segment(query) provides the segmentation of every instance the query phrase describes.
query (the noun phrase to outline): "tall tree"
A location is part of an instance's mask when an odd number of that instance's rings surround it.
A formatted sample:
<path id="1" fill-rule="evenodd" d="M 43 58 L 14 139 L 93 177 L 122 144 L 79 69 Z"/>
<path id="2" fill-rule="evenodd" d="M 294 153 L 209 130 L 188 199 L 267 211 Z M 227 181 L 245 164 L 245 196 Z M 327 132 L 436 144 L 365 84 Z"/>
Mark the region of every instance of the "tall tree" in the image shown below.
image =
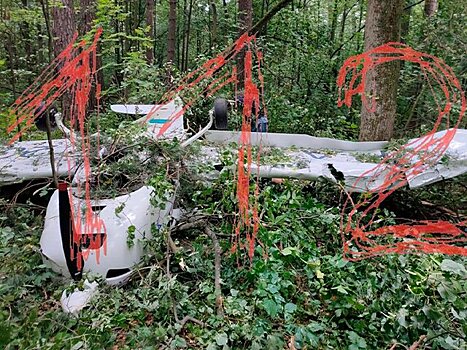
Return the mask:
<path id="1" fill-rule="evenodd" d="M 146 49 L 146 59 L 148 64 L 153 64 L 154 58 L 154 0 L 147 0 L 146 3 L 146 25 L 147 25 L 149 29 L 148 36 L 150 40 L 151 38 L 151 45 L 149 45 Z"/>
<path id="2" fill-rule="evenodd" d="M 167 61 L 173 63 L 175 58 L 176 40 L 176 31 L 177 27 L 176 20 L 177 22 L 176 12 L 177 4 L 177 0 L 169 0 L 169 7 L 168 30 L 168 36 L 167 57 Z"/>
<path id="3" fill-rule="evenodd" d="M 53 3 L 52 12 L 53 23 L 52 28 L 52 32 L 54 40 L 53 43 L 53 47 L 55 56 L 58 56 L 63 50 L 71 41 L 76 30 L 75 13 L 74 14 L 73 0 L 61 0 Z"/>
<path id="4" fill-rule="evenodd" d="M 253 13 L 252 0 L 238 0 L 238 21 L 239 37 L 245 32 L 249 30 L 252 26 L 253 20 Z M 244 89 L 244 56 L 245 50 L 239 53 L 237 61 L 237 76 L 238 84 L 240 91 Z"/>
<path id="5" fill-rule="evenodd" d="M 388 140 L 393 136 L 397 105 L 396 101 L 400 66 L 399 62 L 386 63 L 378 66 L 368 73 L 365 83 L 365 94 L 369 100 L 374 97 L 375 105 L 375 109 L 370 111 L 368 106 L 362 106 L 361 115 L 360 133 L 359 137 L 361 141 Z M 365 30 L 365 50 L 367 51 L 388 42 L 400 41 L 400 21 L 402 13 L 404 0 L 394 0 L 388 1 L 372 0 L 368 0 Z M 371 94 L 375 96 L 368 96 Z"/>
<path id="6" fill-rule="evenodd" d="M 188 69 L 189 55 L 189 44 L 191 28 L 192 11 L 193 7 L 193 0 L 189 0 L 188 5 L 188 12 L 186 15 L 187 17 L 185 25 L 184 37 L 183 38 L 184 41 L 182 47 L 182 66 L 179 68 L 183 71 L 187 71 Z"/>
<path id="7" fill-rule="evenodd" d="M 92 23 L 95 18 L 95 1 L 93 0 L 80 0 L 80 14 L 79 18 L 78 29 L 80 34 L 83 35 L 91 30 L 92 26 Z"/>
<path id="8" fill-rule="evenodd" d="M 76 30 L 75 13 L 74 14 L 73 0 L 61 0 L 53 3 L 52 12 L 53 23 L 52 28 L 54 56 L 58 56 L 63 51 L 72 40 Z M 68 94 L 64 94 L 62 98 L 62 113 L 65 119 L 69 119 L 71 100 Z M 59 70 L 62 67 L 58 67 Z"/>
<path id="9" fill-rule="evenodd" d="M 214 0 L 210 0 L 209 2 L 210 6 L 211 20 L 210 28 L 211 30 L 212 44 L 213 46 L 217 46 L 218 37 L 217 39 L 218 31 L 218 23 L 217 8 Z"/>
<path id="10" fill-rule="evenodd" d="M 97 5 L 95 0 L 80 0 L 80 9 L 78 26 L 79 34 L 82 36 L 91 31 L 93 26 L 93 22 L 96 18 L 96 5 Z M 100 55 L 98 54 L 96 58 L 97 81 L 100 85 L 103 90 L 104 88 L 104 79 L 102 70 L 100 68 L 102 65 L 102 60 Z M 90 97 L 88 102 L 87 111 L 93 111 L 96 107 L 97 104 L 96 87 L 97 86 L 93 85 L 90 93 Z"/>

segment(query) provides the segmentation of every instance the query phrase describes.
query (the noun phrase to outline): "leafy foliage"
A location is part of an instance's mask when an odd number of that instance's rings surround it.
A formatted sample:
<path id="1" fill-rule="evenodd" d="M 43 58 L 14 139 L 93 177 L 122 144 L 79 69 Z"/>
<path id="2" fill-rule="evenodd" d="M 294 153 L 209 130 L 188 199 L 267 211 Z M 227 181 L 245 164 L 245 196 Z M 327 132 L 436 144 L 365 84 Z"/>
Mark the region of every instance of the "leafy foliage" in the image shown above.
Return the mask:
<path id="1" fill-rule="evenodd" d="M 211 240 L 197 229 L 176 234 L 173 238 L 180 249 L 170 261 L 171 275 L 166 275 L 165 238 L 160 234 L 148 243 L 148 254 L 131 283 L 122 288 L 107 287 L 101 283 L 99 294 L 77 319 L 64 315 L 59 306 L 61 279 L 40 264 L 40 254 L 36 249 L 40 228 L 40 217 L 35 217 L 22 208 L 12 209 L 3 216 L 1 229 L 2 281 L 1 295 L 2 343 L 8 348 L 68 348 L 97 349 L 115 346 L 119 348 L 140 348 L 245 349 L 258 348 L 281 349 L 288 345 L 299 349 L 312 348 L 363 349 L 384 348 L 396 343 L 410 345 L 425 334 L 427 346 L 434 348 L 459 349 L 465 347 L 466 283 L 465 259 L 434 255 L 408 256 L 391 256 L 355 263 L 347 262 L 341 259 L 338 209 L 324 205 L 310 195 L 309 185 L 293 181 L 277 184 L 266 182 L 261 184 L 260 205 L 263 223 L 259 235 L 260 244 L 252 262 L 242 260 L 243 254 L 229 254 L 231 236 L 233 221 L 233 190 L 236 183 L 226 167 L 220 178 L 209 187 L 195 185 L 193 201 L 214 219 L 224 252 L 221 277 L 224 317 L 216 316 L 213 276 L 213 252 Z M 201 320 L 205 327 L 188 322 L 182 330 L 173 313 L 175 307 L 179 318 L 188 316 Z"/>

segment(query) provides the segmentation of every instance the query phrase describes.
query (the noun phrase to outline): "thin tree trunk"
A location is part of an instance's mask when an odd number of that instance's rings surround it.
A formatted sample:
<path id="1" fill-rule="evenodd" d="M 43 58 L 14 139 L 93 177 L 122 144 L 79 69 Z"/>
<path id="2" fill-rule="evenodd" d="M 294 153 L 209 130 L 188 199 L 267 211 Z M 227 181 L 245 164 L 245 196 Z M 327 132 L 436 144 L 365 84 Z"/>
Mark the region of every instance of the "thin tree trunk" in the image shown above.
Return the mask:
<path id="1" fill-rule="evenodd" d="M 364 9 L 364 0 L 360 0 L 359 15 L 358 29 L 355 32 L 361 28 L 362 28 L 363 15 Z M 357 47 L 356 51 L 359 52 L 360 52 L 361 48 L 361 40 L 357 40 Z"/>
<path id="2" fill-rule="evenodd" d="M 209 3 L 210 3 L 211 23 L 211 30 L 212 44 L 214 47 L 217 46 L 218 42 L 218 21 L 217 10 L 216 5 L 214 0 L 210 0 Z"/>
<path id="3" fill-rule="evenodd" d="M 68 45 L 72 40 L 76 29 L 76 25 L 73 4 L 73 0 L 61 0 L 62 1 L 53 4 L 59 5 L 52 7 L 52 14 L 53 20 L 52 33 L 54 38 L 53 47 L 55 56 L 58 56 Z M 65 119 L 68 119 L 70 115 L 70 107 L 72 102 L 70 97 L 68 94 L 64 94 L 62 98 L 62 113 Z M 60 70 L 62 67 L 58 67 Z"/>
<path id="4" fill-rule="evenodd" d="M 168 36 L 167 57 L 167 61 L 173 63 L 175 58 L 176 30 L 176 14 L 177 0 L 169 0 L 169 7 L 168 30 Z"/>
<path id="5" fill-rule="evenodd" d="M 185 60 L 185 64 L 183 68 L 184 72 L 188 70 L 189 55 L 189 44 L 191 29 L 192 7 L 193 9 L 193 0 L 189 0 L 188 16 L 185 37 L 186 42 L 185 45 L 185 54 L 184 52 Z"/>
<path id="6" fill-rule="evenodd" d="M 401 42 L 404 42 L 405 44 L 405 39 L 406 39 L 409 32 L 412 7 L 410 7 L 408 8 L 403 10 L 401 21 Z"/>
<path id="7" fill-rule="evenodd" d="M 183 45 L 183 38 L 181 41 L 180 38 L 181 37 L 180 33 L 184 34 L 183 26 L 181 20 L 180 20 L 176 26 L 175 43 L 175 48 L 176 46 L 175 53 L 175 57 L 176 61 L 175 66 L 177 67 L 181 67 L 181 61 L 180 63 L 181 56 L 180 43 L 182 40 L 182 47 Z M 180 6 L 180 2 L 181 1 L 177 2 L 177 8 L 176 13 L 178 14 L 182 13 L 183 18 L 185 14 L 185 8 L 181 9 Z M 184 21 L 185 24 L 186 20 L 184 17 Z M 186 0 L 184 1 L 186 5 Z"/>
<path id="8" fill-rule="evenodd" d="M 334 0 L 333 3 L 334 5 L 332 11 L 328 11 L 331 13 L 328 15 L 328 19 L 330 16 L 331 28 L 330 34 L 329 38 L 331 47 L 335 46 L 334 45 L 335 37 L 337 26 L 337 22 L 338 10 L 337 6 L 338 4 L 338 0 Z"/>
<path id="9" fill-rule="evenodd" d="M 147 0 L 146 3 L 146 24 L 149 28 L 148 36 L 151 41 L 151 45 L 150 46 L 146 48 L 146 58 L 148 65 L 152 65 L 154 61 L 154 0 Z"/>
<path id="10" fill-rule="evenodd" d="M 58 2 L 58 6 L 54 6 L 52 9 L 53 24 L 52 28 L 52 32 L 54 39 L 53 45 L 54 51 L 55 56 L 58 56 L 67 46 L 71 41 L 75 32 L 76 28 L 75 23 L 75 18 L 73 4 L 73 0 L 62 0 Z"/>
<path id="11" fill-rule="evenodd" d="M 80 0 L 80 13 L 78 27 L 80 35 L 83 36 L 92 30 L 93 24 L 96 17 L 96 0 Z M 104 78 L 102 70 L 100 69 L 102 66 L 102 59 L 100 55 L 97 55 L 96 60 L 96 67 L 95 67 L 97 74 L 96 73 L 97 82 L 101 87 L 101 89 L 104 89 Z M 90 96 L 87 108 L 87 112 L 91 112 L 95 110 L 97 105 L 97 97 L 96 95 L 97 91 L 94 83 L 90 92 Z M 92 56 L 89 60 L 93 61 Z M 98 49 L 101 47 L 98 45 Z"/>
<path id="12" fill-rule="evenodd" d="M 275 4 L 273 8 L 267 12 L 265 16 L 258 21 L 255 25 L 248 30 L 249 34 L 258 34 L 262 29 L 266 27 L 267 23 L 280 11 L 284 8 L 290 3 L 293 1 L 291 0 L 281 0 Z"/>
<path id="13" fill-rule="evenodd" d="M 252 6 L 252 0 L 238 0 L 238 28 L 239 36 L 248 31 L 252 26 L 253 19 L 252 15 L 253 11 Z M 244 91 L 244 56 L 246 51 L 245 49 L 238 54 L 237 65 L 237 73 L 238 87 L 239 91 Z"/>
<path id="14" fill-rule="evenodd" d="M 10 33 L 6 34 L 5 49 L 8 53 L 8 65 L 10 70 L 11 78 L 11 83 L 13 98 L 15 101 L 17 97 L 16 79 L 16 75 L 15 70 L 17 65 L 15 47 L 13 43 L 16 41 L 12 37 Z M 19 136 L 19 141 L 22 141 L 22 136 L 20 132 L 21 128 L 20 124 L 18 122 L 17 129 Z M 19 117 L 17 114 L 16 119 L 17 123 Z"/>
<path id="15" fill-rule="evenodd" d="M 32 51 L 34 47 L 34 46 L 31 40 L 29 23 L 26 21 L 24 21 L 20 23 L 20 28 L 23 38 L 22 42 L 24 46 L 24 50 L 26 54 L 26 62 L 28 66 L 34 67 L 35 65 L 31 61 Z M 27 9 L 28 5 L 28 0 L 22 0 L 22 4 L 24 9 Z M 29 81 L 29 85 L 30 84 L 32 83 L 31 78 L 31 76 L 28 77 Z"/>
<path id="16" fill-rule="evenodd" d="M 365 95 L 368 101 L 374 100 L 375 106 L 374 111 L 370 111 L 368 106 L 362 105 L 361 116 L 360 133 L 359 137 L 361 141 L 389 140 L 393 136 L 395 119 L 396 115 L 398 82 L 400 69 L 400 63 L 396 61 L 389 63 L 381 64 L 368 73 L 365 83 Z M 365 52 L 386 43 L 400 40 L 400 20 L 403 8 L 403 0 L 384 1 L 376 0 L 368 0 L 368 2 L 365 31 Z M 375 96 L 368 96 L 371 94 Z"/>
<path id="17" fill-rule="evenodd" d="M 344 7 L 342 17 L 341 26 L 339 36 L 339 44 L 343 44 L 342 43 L 344 39 L 345 28 L 347 17 L 349 13 L 352 10 L 347 10 L 347 0 L 344 0 Z"/>
<path id="18" fill-rule="evenodd" d="M 123 75 L 120 68 L 122 63 L 123 38 L 122 40 L 121 36 L 119 40 L 119 45 L 116 44 L 114 48 L 115 58 L 115 60 L 117 64 L 117 69 L 115 69 L 114 74 L 117 85 L 118 86 L 120 86 L 122 81 L 123 81 Z M 115 33 L 121 32 L 120 31 L 120 22 L 117 18 L 115 21 L 114 27 Z M 114 4 L 118 7 L 118 0 L 115 0 Z"/>
<path id="19" fill-rule="evenodd" d="M 48 1 L 40 0 L 42 10 L 46 26 L 47 33 L 48 37 L 48 59 L 50 63 L 52 61 L 53 53 L 53 36 L 51 27 L 50 16 L 49 12 Z"/>
<path id="20" fill-rule="evenodd" d="M 80 35 L 84 35 L 92 29 L 92 23 L 95 18 L 95 1 L 93 0 L 80 0 L 80 16 L 78 24 L 78 28 Z"/>

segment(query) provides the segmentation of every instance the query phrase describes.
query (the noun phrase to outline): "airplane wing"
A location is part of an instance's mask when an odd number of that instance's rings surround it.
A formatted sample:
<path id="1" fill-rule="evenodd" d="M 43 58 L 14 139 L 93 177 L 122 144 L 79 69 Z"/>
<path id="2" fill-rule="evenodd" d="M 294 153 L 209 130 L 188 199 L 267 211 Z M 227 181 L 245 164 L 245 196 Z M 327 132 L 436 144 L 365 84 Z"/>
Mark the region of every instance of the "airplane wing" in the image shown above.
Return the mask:
<path id="1" fill-rule="evenodd" d="M 394 166 L 389 166 L 385 169 L 377 168 L 378 164 L 389 154 L 384 148 L 388 142 L 355 142 L 297 134 L 251 133 L 251 145 L 260 149 L 260 165 L 256 163 L 255 156 L 251 166 L 252 173 L 264 178 L 292 178 L 306 180 L 313 180 L 324 178 L 334 182 L 343 182 L 347 190 L 357 192 L 364 192 L 378 189 L 387 179 L 387 175 L 395 171 Z M 409 170 L 400 168 L 407 176 L 409 188 L 415 188 L 423 186 L 439 181 L 461 175 L 467 172 L 467 130 L 458 129 L 453 139 L 446 150 L 443 157 L 438 163 L 424 168 L 422 172 L 409 175 Z M 240 141 L 241 132 L 221 131 L 209 131 L 206 135 L 207 143 L 203 152 L 207 158 L 212 160 L 219 159 L 219 154 L 224 146 L 233 143 L 237 145 Z M 434 137 L 441 137 L 446 131 L 434 133 Z M 408 141 L 414 148 L 416 139 Z"/>
<path id="2" fill-rule="evenodd" d="M 0 185 L 5 185 L 22 182 L 29 179 L 52 178 L 52 172 L 50 164 L 48 140 L 40 140 L 38 141 L 27 141 L 17 142 L 9 146 L 6 145 L 0 146 Z M 77 164 L 78 156 L 70 157 L 71 143 L 66 139 L 57 139 L 53 141 L 55 163 L 58 176 L 65 176 L 69 174 L 69 168 L 72 172 Z"/>

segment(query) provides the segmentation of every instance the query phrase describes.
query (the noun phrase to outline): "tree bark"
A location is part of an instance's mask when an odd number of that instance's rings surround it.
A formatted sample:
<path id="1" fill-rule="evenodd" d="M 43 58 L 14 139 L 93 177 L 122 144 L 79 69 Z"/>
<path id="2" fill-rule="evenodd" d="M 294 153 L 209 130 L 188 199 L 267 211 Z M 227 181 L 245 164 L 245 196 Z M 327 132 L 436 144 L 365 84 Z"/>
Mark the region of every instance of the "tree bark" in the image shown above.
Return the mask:
<path id="1" fill-rule="evenodd" d="M 238 24 L 239 36 L 248 31 L 252 26 L 253 19 L 253 15 L 252 0 L 238 0 Z M 247 49 L 243 49 L 238 55 L 237 64 L 237 76 L 239 92 L 244 90 L 244 56 Z"/>
<path id="2" fill-rule="evenodd" d="M 168 30 L 168 36 L 167 57 L 167 61 L 173 63 L 175 58 L 176 38 L 176 14 L 177 0 L 169 0 L 169 7 Z"/>
<path id="3" fill-rule="evenodd" d="M 217 46 L 218 40 L 217 36 L 218 30 L 218 20 L 216 4 L 215 4 L 214 0 L 210 0 L 209 2 L 210 6 L 211 18 L 211 28 L 212 44 L 213 46 Z"/>
<path id="4" fill-rule="evenodd" d="M 193 9 L 193 0 L 189 0 L 188 15 L 187 24 L 185 33 L 185 37 L 184 58 L 185 56 L 183 71 L 187 71 L 188 69 L 189 55 L 189 44 L 191 29 L 192 7 Z"/>
<path id="5" fill-rule="evenodd" d="M 57 56 L 64 50 L 71 41 L 75 32 L 76 28 L 75 23 L 75 18 L 73 4 L 73 0 L 62 0 L 53 3 L 57 6 L 52 7 L 53 26 L 52 27 L 54 55 Z"/>
<path id="6" fill-rule="evenodd" d="M 152 65 L 154 61 L 154 0 L 147 0 L 146 5 L 146 24 L 149 28 L 148 36 L 151 41 L 151 45 L 150 46 L 146 48 L 146 58 L 148 65 Z"/>
<path id="7" fill-rule="evenodd" d="M 96 17 L 96 0 L 80 0 L 80 11 L 78 27 L 79 33 L 82 36 L 91 31 L 93 27 L 93 22 Z M 96 74 L 97 82 L 101 87 L 101 89 L 104 89 L 104 78 L 102 70 L 100 69 L 102 66 L 102 57 L 98 54 L 96 58 Z M 96 86 L 94 83 L 90 92 L 90 96 L 87 108 L 86 107 L 87 112 L 91 112 L 95 110 L 97 106 Z M 98 43 L 98 49 L 101 47 Z M 94 58 L 90 58 L 91 62 Z"/>
<path id="8" fill-rule="evenodd" d="M 54 2 L 54 7 L 52 7 L 52 13 L 53 23 L 52 27 L 54 56 L 58 56 L 68 45 L 72 40 L 76 29 L 76 25 L 73 4 L 73 0 L 62 0 L 60 1 Z M 64 94 L 62 98 L 61 108 L 64 119 L 69 119 L 70 115 L 70 107 L 72 102 L 70 97 L 68 94 Z M 57 67 L 57 69 L 61 69 L 63 67 Z"/>
<path id="9" fill-rule="evenodd" d="M 250 35 L 255 34 L 260 35 L 257 33 L 260 33 L 262 29 L 266 27 L 267 23 L 279 12 L 284 8 L 290 3 L 292 3 L 292 0 L 281 0 L 275 4 L 273 8 L 267 12 L 265 16 L 260 20 L 252 27 L 248 31 Z"/>
<path id="10" fill-rule="evenodd" d="M 95 5 L 94 0 L 80 0 L 80 14 L 79 19 L 78 28 L 80 35 L 84 35 L 92 29 L 92 23 L 95 18 Z"/>
<path id="11" fill-rule="evenodd" d="M 424 7 L 424 12 L 427 17 L 431 17 L 432 16 L 437 12 L 438 8 L 438 1 L 436 0 L 425 0 Z"/>
<path id="12" fill-rule="evenodd" d="M 396 61 L 389 63 L 381 64 L 368 73 L 365 83 L 365 94 L 368 101 L 375 99 L 375 111 L 370 111 L 368 106 L 363 105 L 361 112 L 361 119 L 359 140 L 364 141 L 389 140 L 393 136 L 396 113 L 397 101 L 396 101 L 400 68 L 400 63 Z M 388 42 L 400 41 L 400 22 L 404 0 L 383 1 L 377 0 L 368 0 L 367 12 L 365 30 L 365 52 Z M 375 96 L 368 96 L 371 94 Z"/>

